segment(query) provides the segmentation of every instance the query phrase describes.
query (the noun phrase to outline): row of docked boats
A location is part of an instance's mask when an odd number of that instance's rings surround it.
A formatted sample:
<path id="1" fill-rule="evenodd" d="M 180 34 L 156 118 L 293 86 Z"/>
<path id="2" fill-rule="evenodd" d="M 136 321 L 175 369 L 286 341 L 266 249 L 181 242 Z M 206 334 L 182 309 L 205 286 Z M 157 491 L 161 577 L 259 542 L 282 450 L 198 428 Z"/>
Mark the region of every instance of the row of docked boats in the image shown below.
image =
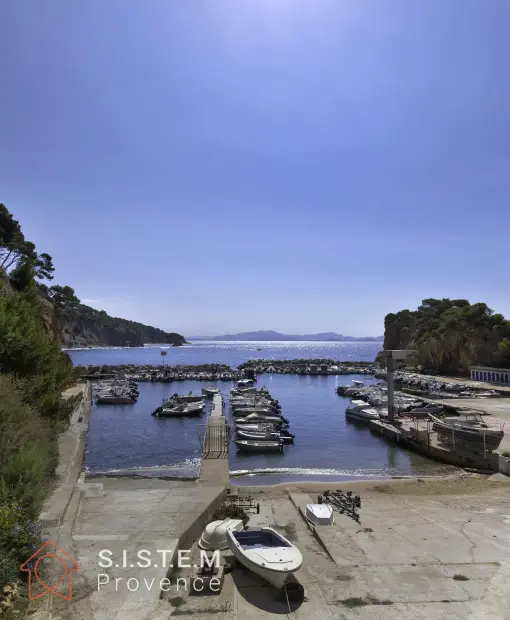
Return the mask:
<path id="1" fill-rule="evenodd" d="M 231 390 L 230 401 L 231 414 L 234 422 L 235 430 L 235 445 L 240 452 L 254 453 L 283 452 L 283 445 L 294 442 L 294 435 L 288 431 L 289 421 L 281 414 L 281 407 L 278 400 L 274 399 L 266 389 L 255 390 L 252 386 L 246 384 Z"/>
<path id="2" fill-rule="evenodd" d="M 93 396 L 97 405 L 112 404 L 132 404 L 136 402 L 139 396 L 138 387 L 136 381 L 117 379 L 99 381 L 99 382 L 93 386 Z"/>
<path id="3" fill-rule="evenodd" d="M 354 397 L 346 409 L 346 416 L 363 421 L 382 419 L 387 417 L 388 404 L 387 387 L 382 384 L 365 386 L 361 381 L 354 381 L 351 386 L 338 386 L 337 394 Z M 444 411 L 442 405 L 426 403 L 418 398 L 404 394 L 394 393 L 394 408 L 398 414 L 415 418 L 426 418 L 430 414 L 438 415 Z"/>

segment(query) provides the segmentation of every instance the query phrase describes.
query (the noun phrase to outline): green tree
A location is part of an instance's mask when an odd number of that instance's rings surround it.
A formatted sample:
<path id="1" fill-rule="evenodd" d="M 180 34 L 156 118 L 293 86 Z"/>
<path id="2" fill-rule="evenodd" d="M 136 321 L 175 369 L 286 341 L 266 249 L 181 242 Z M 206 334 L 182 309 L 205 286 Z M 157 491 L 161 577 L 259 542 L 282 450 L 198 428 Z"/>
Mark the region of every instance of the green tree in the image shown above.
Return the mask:
<path id="1" fill-rule="evenodd" d="M 26 276 L 30 267 L 33 271 L 33 277 L 40 279 L 52 279 L 54 270 L 51 256 L 46 253 L 38 254 L 34 243 L 25 239 L 19 221 L 15 220 L 13 216 L 4 204 L 0 203 L 0 268 L 3 272 L 8 274 L 14 270 L 18 279 L 20 277 L 18 269 L 21 269 L 23 273 L 21 279 Z"/>
<path id="2" fill-rule="evenodd" d="M 80 303 L 80 300 L 75 294 L 73 287 L 67 286 L 54 285 L 48 288 L 48 295 L 58 306 L 67 308 Z"/>

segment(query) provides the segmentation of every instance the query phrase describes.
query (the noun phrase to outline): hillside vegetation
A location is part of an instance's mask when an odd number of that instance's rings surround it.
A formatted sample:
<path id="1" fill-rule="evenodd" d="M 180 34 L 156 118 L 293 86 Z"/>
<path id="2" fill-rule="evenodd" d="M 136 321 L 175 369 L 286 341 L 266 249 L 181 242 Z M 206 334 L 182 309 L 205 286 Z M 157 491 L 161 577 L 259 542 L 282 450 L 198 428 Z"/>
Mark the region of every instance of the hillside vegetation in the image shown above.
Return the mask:
<path id="1" fill-rule="evenodd" d="M 144 344 L 159 343 L 171 344 L 175 346 L 186 344 L 185 338 L 179 334 L 166 332 L 160 329 L 125 319 L 110 316 L 104 311 L 97 310 L 81 303 L 74 295 L 74 291 L 69 287 L 65 287 L 74 298 L 74 301 L 62 300 L 58 297 L 53 297 L 53 301 L 57 305 L 62 342 L 65 347 L 106 346 L 143 346 Z M 55 287 L 49 287 L 48 291 L 51 296 Z"/>
<path id="2" fill-rule="evenodd" d="M 474 303 L 461 299 L 424 299 L 416 311 L 405 310 L 385 316 L 385 326 L 384 349 L 417 349 L 419 364 L 426 369 L 450 375 L 468 375 L 470 365 L 479 364 L 506 368 L 510 368 L 510 322 L 500 314 L 495 313 L 484 303 Z"/>
<path id="3" fill-rule="evenodd" d="M 36 280 L 52 278 L 53 267 L 50 255 L 38 255 L 35 245 L 24 238 L 19 224 L 4 206 L 0 204 L 0 591 L 3 584 L 16 578 L 20 566 L 40 544 L 40 533 L 36 522 L 58 461 L 57 434 L 66 427 L 74 402 L 62 399 L 62 391 L 68 386 L 72 376 L 72 362 L 61 350 L 60 344 L 45 320 L 45 309 Z"/>
<path id="4" fill-rule="evenodd" d="M 19 223 L 4 205 L 0 203 L 0 599 L 3 585 L 18 578 L 19 568 L 41 544 L 41 533 L 37 521 L 58 464 L 58 434 L 67 428 L 71 412 L 77 404 L 75 399 L 64 400 L 61 395 L 73 379 L 73 367 L 69 356 L 62 351 L 62 343 L 70 340 L 66 326 L 71 330 L 72 338 L 102 344 L 140 344 L 145 341 L 178 342 L 185 340 L 177 334 L 171 334 L 133 322 L 116 319 L 79 303 L 73 289 L 68 286 L 50 285 L 54 270 L 51 255 L 38 253 L 34 244 L 25 238 Z"/>

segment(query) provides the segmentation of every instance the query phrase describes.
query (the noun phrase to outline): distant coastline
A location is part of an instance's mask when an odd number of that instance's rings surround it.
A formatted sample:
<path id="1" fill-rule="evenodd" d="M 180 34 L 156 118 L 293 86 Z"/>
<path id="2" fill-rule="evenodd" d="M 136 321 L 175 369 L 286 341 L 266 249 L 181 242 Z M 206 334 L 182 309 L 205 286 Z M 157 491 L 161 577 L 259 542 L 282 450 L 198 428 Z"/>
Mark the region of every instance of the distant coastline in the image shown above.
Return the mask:
<path id="1" fill-rule="evenodd" d="M 297 335 L 284 334 L 270 330 L 266 331 L 262 331 L 246 332 L 216 336 L 192 336 L 188 337 L 189 341 L 226 341 L 277 342 L 277 341 L 286 342 L 375 342 L 384 340 L 384 336 L 380 336 L 372 337 L 368 336 L 360 337 L 347 336 L 333 332 Z"/>

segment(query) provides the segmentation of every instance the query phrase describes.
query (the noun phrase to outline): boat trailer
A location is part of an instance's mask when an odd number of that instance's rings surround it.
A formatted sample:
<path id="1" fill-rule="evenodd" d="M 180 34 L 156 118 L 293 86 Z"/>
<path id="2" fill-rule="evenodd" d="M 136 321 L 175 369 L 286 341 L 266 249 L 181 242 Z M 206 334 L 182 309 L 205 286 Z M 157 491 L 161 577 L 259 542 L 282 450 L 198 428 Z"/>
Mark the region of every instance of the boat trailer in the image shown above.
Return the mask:
<path id="1" fill-rule="evenodd" d="M 360 523 L 360 518 L 358 510 L 361 508 L 361 499 L 359 495 L 353 496 L 352 491 L 343 492 L 342 490 L 338 489 L 334 491 L 325 490 L 322 495 L 318 497 L 318 504 L 326 503 L 332 506 L 335 510 L 341 514 L 345 514 L 350 517 L 358 523 Z"/>
<path id="2" fill-rule="evenodd" d="M 233 494 L 231 495 L 227 495 L 225 498 L 226 504 L 238 507 L 242 509 L 247 513 L 256 514 L 260 513 L 260 503 L 255 503 L 253 497 L 249 496 L 244 497 Z"/>

